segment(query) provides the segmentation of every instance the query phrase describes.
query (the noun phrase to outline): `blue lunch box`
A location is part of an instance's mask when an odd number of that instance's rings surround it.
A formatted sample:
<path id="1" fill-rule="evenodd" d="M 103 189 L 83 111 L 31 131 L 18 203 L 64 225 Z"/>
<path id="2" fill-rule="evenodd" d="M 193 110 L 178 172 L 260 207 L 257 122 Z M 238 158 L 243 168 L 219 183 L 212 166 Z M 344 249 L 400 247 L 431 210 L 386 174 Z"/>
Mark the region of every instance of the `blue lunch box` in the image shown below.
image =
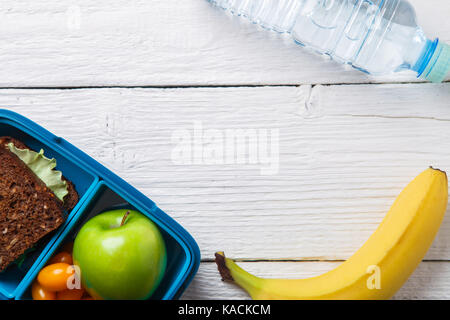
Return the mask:
<path id="1" fill-rule="evenodd" d="M 62 226 L 39 241 L 32 251 L 26 253 L 25 260 L 19 265 L 9 266 L 4 272 L 0 273 L 0 299 L 31 299 L 31 285 L 39 272 L 58 249 L 63 244 L 74 239 L 81 226 L 91 217 L 104 211 L 114 208 L 127 208 L 139 211 L 151 219 L 159 228 L 165 241 L 167 252 L 167 267 L 166 272 L 161 283 L 151 298 L 166 300 L 179 298 L 196 274 L 200 263 L 200 252 L 198 246 L 190 234 L 159 208 L 148 198 L 112 172 L 65 140 L 54 135 L 30 120 L 16 113 L 6 110 L 0 109 L 0 136 L 11 136 L 23 142 L 34 150 L 44 149 L 46 157 L 57 159 L 57 169 L 63 172 L 64 176 L 74 184 L 79 196 L 79 201 L 73 210 L 69 212 L 66 220 Z"/>

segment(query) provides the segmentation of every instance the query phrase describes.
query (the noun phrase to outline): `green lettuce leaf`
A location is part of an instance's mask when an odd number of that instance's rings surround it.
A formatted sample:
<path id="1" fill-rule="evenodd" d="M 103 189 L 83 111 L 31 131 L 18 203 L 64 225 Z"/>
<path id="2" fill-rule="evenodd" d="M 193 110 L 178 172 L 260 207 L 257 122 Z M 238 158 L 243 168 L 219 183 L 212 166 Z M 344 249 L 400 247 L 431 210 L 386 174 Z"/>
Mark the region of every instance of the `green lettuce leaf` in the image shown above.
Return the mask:
<path id="1" fill-rule="evenodd" d="M 56 167 L 56 159 L 49 159 L 44 156 L 44 151 L 42 148 L 39 153 L 28 149 L 19 149 L 15 147 L 13 143 L 9 143 L 8 147 L 10 151 L 18 156 L 46 185 L 50 189 L 52 190 L 56 197 L 63 201 L 64 197 L 68 194 L 67 182 L 62 179 L 62 172 L 53 169 Z"/>

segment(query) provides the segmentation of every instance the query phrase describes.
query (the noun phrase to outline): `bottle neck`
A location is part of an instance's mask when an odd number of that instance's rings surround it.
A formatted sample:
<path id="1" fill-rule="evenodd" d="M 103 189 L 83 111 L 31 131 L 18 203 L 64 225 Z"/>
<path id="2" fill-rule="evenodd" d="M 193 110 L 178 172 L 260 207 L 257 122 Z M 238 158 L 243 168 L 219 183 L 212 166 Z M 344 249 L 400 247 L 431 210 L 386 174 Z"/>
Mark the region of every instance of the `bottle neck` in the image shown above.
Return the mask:
<path id="1" fill-rule="evenodd" d="M 429 62 L 435 51 L 438 43 L 438 39 L 434 40 L 434 41 L 427 39 L 427 40 L 421 55 L 414 66 L 412 68 L 413 71 L 417 72 L 419 78 L 422 75 Z"/>
<path id="2" fill-rule="evenodd" d="M 428 40 L 421 57 L 417 62 L 415 67 L 413 68 L 418 74 L 418 78 L 437 83 L 444 81 L 448 72 L 450 72 L 450 46 L 444 43 L 439 42 L 437 38 L 436 40 L 432 42 Z"/>

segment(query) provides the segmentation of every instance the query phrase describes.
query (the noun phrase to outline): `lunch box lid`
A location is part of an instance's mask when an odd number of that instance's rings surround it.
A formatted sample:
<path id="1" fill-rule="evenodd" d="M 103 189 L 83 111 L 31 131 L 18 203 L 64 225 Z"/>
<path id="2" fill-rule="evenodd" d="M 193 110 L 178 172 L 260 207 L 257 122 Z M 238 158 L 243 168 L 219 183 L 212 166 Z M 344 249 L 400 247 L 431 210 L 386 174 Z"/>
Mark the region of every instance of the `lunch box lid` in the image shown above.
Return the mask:
<path id="1" fill-rule="evenodd" d="M 185 274 L 180 276 L 178 289 L 174 292 L 170 294 L 172 300 L 179 298 L 192 280 L 198 270 L 200 262 L 200 251 L 198 245 L 190 234 L 179 224 L 158 207 L 154 202 L 111 171 L 64 139 L 55 135 L 27 118 L 12 111 L 4 109 L 0 109 L 0 117 L 16 123 L 20 124 L 21 130 L 30 135 L 44 140 L 54 149 L 67 155 L 82 168 L 90 172 L 93 172 L 116 189 L 121 194 L 132 200 L 138 207 L 143 208 L 150 212 L 158 211 L 158 215 L 154 217 L 165 227 L 165 231 L 169 232 L 184 248 L 188 250 L 189 259 Z"/>

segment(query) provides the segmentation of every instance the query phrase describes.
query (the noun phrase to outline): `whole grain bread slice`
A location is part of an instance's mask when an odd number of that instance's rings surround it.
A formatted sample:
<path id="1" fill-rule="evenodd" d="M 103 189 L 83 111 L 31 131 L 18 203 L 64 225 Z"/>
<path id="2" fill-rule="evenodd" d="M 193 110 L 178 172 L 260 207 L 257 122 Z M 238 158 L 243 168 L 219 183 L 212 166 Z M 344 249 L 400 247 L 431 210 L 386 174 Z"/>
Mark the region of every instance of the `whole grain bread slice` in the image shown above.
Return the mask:
<path id="1" fill-rule="evenodd" d="M 62 176 L 62 179 L 67 182 L 68 194 L 64 197 L 63 208 L 67 211 L 69 211 L 73 209 L 78 202 L 79 201 L 79 197 L 77 192 L 73 183 L 66 178 L 67 177 Z M 30 149 L 28 146 L 21 141 L 12 137 L 8 136 L 0 136 L 0 146 L 6 146 L 10 143 L 13 143 L 17 148 L 22 149 Z"/>
<path id="2" fill-rule="evenodd" d="M 64 210 L 74 208 L 78 200 L 78 196 L 72 183 L 68 181 L 69 194 L 64 199 L 64 203 L 58 199 L 50 189 L 14 154 L 3 146 L 12 141 L 17 148 L 28 148 L 21 142 L 9 137 L 0 137 L 0 262 L 0 272 L 46 235 L 60 226 L 65 220 Z"/>

